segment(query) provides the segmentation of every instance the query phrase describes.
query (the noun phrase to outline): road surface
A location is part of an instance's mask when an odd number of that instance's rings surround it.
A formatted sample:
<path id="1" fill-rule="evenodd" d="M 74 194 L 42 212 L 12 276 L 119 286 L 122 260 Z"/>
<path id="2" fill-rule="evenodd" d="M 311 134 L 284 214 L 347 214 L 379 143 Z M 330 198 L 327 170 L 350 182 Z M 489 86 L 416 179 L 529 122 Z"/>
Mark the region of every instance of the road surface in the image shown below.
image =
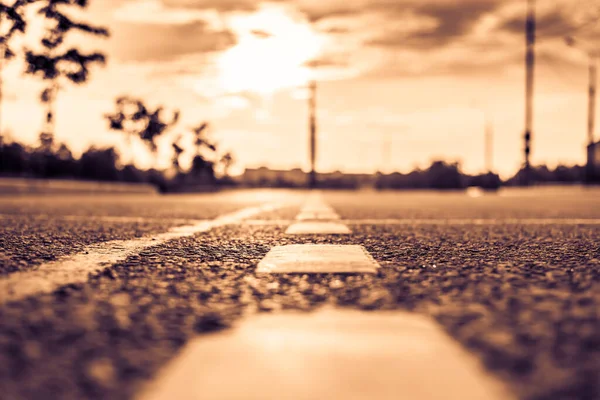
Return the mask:
<path id="1" fill-rule="evenodd" d="M 323 309 L 363 310 L 374 316 L 403 311 L 430 319 L 481 365 L 486 375 L 501 383 L 517 399 L 600 399 L 600 189 L 551 188 L 509 189 L 496 194 L 420 192 L 372 192 L 255 190 L 189 195 L 0 196 L 0 399 L 130 399 L 144 393 L 195 341 L 225 333 L 258 316 L 300 311 L 310 317 Z M 326 261 L 308 261 L 325 269 L 291 274 L 257 272 L 257 266 L 277 246 L 310 245 L 362 246 L 365 256 L 378 267 L 373 272 L 327 273 L 328 265 L 349 266 L 344 250 Z M 290 235 L 291 225 L 317 221 L 316 231 Z M 345 227 L 348 233 L 326 234 L 331 227 Z M 394 347 L 394 340 L 381 345 Z M 293 398 L 281 393 L 280 399 Z M 386 323 L 367 323 L 376 327 Z"/>

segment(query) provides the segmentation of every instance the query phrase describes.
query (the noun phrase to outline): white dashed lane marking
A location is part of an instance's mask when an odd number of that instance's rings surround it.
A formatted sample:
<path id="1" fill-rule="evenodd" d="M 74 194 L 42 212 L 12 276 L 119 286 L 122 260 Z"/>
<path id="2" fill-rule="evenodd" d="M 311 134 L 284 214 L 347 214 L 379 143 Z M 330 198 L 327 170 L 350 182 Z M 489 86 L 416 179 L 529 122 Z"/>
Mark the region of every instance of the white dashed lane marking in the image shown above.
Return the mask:
<path id="1" fill-rule="evenodd" d="M 380 266 L 363 247 L 358 245 L 330 245 L 308 244 L 274 246 L 257 267 L 256 273 L 376 273 Z"/>
<path id="2" fill-rule="evenodd" d="M 376 273 L 379 266 L 364 247 L 356 245 L 335 245 L 308 243 L 273 247 L 258 265 L 256 272 L 262 273 Z M 336 217 L 330 219 L 339 219 L 338 215 L 324 202 L 319 194 L 315 192 L 310 196 L 297 219 L 302 219 L 302 215 L 314 215 L 314 219 L 294 223 L 287 228 L 286 235 L 312 235 L 351 234 L 350 229 L 344 224 L 331 220 L 318 218 L 319 215 L 331 216 Z"/>
<path id="3" fill-rule="evenodd" d="M 208 398 L 216 400 L 252 400 L 273 399 L 300 400 L 327 399 L 366 400 L 418 399 L 505 400 L 513 398 L 501 385 L 483 371 L 477 361 L 447 336 L 435 322 L 429 318 L 401 312 L 364 312 L 332 309 L 308 314 L 282 314 L 253 316 L 242 323 L 239 328 L 201 337 L 189 343 L 177 357 L 137 399 L 142 400 L 164 400 L 171 399 L 196 400 Z M 331 245 L 306 243 L 273 247 L 257 266 L 256 273 L 350 273 L 355 274 L 376 273 L 380 267 L 364 247 L 357 245 Z M 347 226 L 332 220 L 340 218 L 314 194 L 299 216 L 312 214 L 312 220 L 293 223 L 286 234 L 314 234 L 351 233 Z M 324 215 L 335 218 L 320 219 Z"/>
<path id="4" fill-rule="evenodd" d="M 345 225 L 340 223 L 332 222 L 308 221 L 310 222 L 301 222 L 290 225 L 286 231 L 286 234 L 350 234 L 351 232 L 349 228 Z"/>
<path id="5" fill-rule="evenodd" d="M 296 218 L 296 222 L 288 227 L 286 234 L 304 235 L 313 234 L 351 234 L 350 230 L 346 225 L 339 222 L 340 216 L 330 207 L 324 202 L 321 196 L 318 192 L 313 192 L 310 196 L 300 212 Z"/>
<path id="6" fill-rule="evenodd" d="M 307 314 L 291 313 L 253 316 L 234 329 L 211 335 L 203 336 L 190 342 L 173 362 L 164 369 L 155 382 L 139 395 L 137 400 L 198 400 L 202 399 L 223 400 L 252 400 L 275 399 L 298 400 L 329 399 L 360 400 L 374 399 L 381 400 L 411 399 L 428 400 L 446 399 L 475 400 L 508 400 L 514 398 L 501 384 L 485 373 L 477 361 L 442 331 L 432 319 L 404 312 L 370 312 L 330 309 Z"/>
<path id="7" fill-rule="evenodd" d="M 332 211 L 324 210 L 320 210 L 318 211 L 302 211 L 295 219 L 299 221 L 314 220 L 339 220 L 340 218 L 338 214 Z"/>

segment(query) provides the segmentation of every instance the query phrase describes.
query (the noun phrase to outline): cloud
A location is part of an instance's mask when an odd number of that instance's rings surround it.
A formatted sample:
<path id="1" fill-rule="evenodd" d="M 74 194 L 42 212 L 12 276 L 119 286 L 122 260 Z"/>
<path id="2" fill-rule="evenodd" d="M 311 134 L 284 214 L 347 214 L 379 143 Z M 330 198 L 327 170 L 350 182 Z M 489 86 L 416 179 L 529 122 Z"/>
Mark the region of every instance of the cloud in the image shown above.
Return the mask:
<path id="1" fill-rule="evenodd" d="M 307 61 L 304 65 L 307 67 L 315 69 L 319 68 L 336 67 L 347 67 L 349 64 L 347 57 L 340 55 L 327 55 Z"/>
<path id="2" fill-rule="evenodd" d="M 537 16 L 536 27 L 536 32 L 538 36 L 548 38 L 561 37 L 575 30 L 577 26 L 567 13 L 559 9 L 554 9 L 546 13 Z M 524 25 L 525 23 L 523 15 L 517 15 L 505 20 L 498 28 L 502 31 L 522 35 L 524 31 Z"/>
<path id="3" fill-rule="evenodd" d="M 334 26 L 323 30 L 324 33 L 332 35 L 339 35 L 346 34 L 350 32 L 350 29 L 348 28 L 338 26 Z"/>
<path id="4" fill-rule="evenodd" d="M 290 15 L 299 16 L 312 24 L 312 29 L 318 32 L 324 39 L 320 54 L 304 65 L 321 73 L 330 72 L 335 76 L 350 71 L 349 77 L 376 72 L 384 75 L 441 73 L 459 73 L 476 70 L 486 71 L 501 70 L 521 58 L 522 34 L 524 22 L 524 3 L 519 0 L 131 0 L 129 4 L 136 7 L 121 15 L 120 20 L 134 23 L 113 27 L 113 41 L 118 43 L 115 58 L 127 61 L 166 61 L 221 51 L 235 45 L 237 33 L 229 32 L 227 27 L 230 16 L 221 13 L 250 12 L 274 7 Z M 566 5 L 539 6 L 538 36 L 559 35 L 562 30 L 568 30 L 581 23 Z M 273 34 L 268 24 L 251 25 L 249 33 L 256 38 L 271 39 Z M 131 37 L 139 38 L 136 43 Z M 340 53 L 348 56 L 340 58 Z"/>
<path id="5" fill-rule="evenodd" d="M 154 61 L 167 61 L 182 56 L 194 54 L 221 51 L 235 45 L 236 39 L 233 33 L 225 30 L 219 31 L 210 29 L 205 21 L 196 21 L 183 24 L 175 24 L 171 25 L 146 23 L 121 23 L 111 27 L 112 38 L 111 43 L 113 47 L 112 55 L 122 61 L 135 61 L 139 62 Z"/>
<path id="6" fill-rule="evenodd" d="M 412 48 L 425 50 L 442 47 L 470 33 L 473 28 L 484 15 L 495 10 L 498 6 L 498 2 L 469 1 L 460 3 L 439 2 L 400 7 L 395 7 L 395 12 L 399 14 L 404 8 L 404 17 L 434 21 L 434 24 L 415 30 L 409 31 L 396 29 L 383 33 L 368 41 L 367 44 L 375 46 Z"/>
<path id="7" fill-rule="evenodd" d="M 263 39 L 267 39 L 272 37 L 274 36 L 270 33 L 263 30 L 253 30 L 252 29 L 251 34 L 259 38 Z"/>
<path id="8" fill-rule="evenodd" d="M 339 7 L 327 9 L 328 8 L 301 8 L 301 10 L 308 18 L 312 23 L 317 22 L 327 18 L 338 17 L 352 16 L 358 13 L 360 11 L 350 6 L 339 6 Z"/>
<path id="9" fill-rule="evenodd" d="M 192 9 L 197 10 L 214 10 L 223 12 L 238 11 L 254 11 L 260 2 L 255 0 L 161 0 L 164 5 L 168 7 Z"/>

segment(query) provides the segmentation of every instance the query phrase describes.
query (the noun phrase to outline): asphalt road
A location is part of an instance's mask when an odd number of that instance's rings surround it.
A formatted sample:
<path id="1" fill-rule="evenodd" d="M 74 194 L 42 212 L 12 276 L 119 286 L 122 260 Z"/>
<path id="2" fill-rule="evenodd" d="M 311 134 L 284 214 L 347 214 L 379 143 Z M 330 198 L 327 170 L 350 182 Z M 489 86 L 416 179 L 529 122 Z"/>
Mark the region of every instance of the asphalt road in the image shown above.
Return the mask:
<path id="1" fill-rule="evenodd" d="M 252 216 L 243 221 L 146 248 L 88 278 L 87 282 L 67 285 L 48 293 L 0 304 L 0 399 L 130 399 L 193 337 L 226 328 L 251 314 L 292 309 L 309 312 L 325 304 L 373 311 L 400 309 L 431 316 L 452 336 L 481 360 L 489 372 L 503 380 L 519 399 L 600 399 L 600 190 L 547 188 L 507 191 L 489 195 L 427 192 L 323 192 L 323 197 L 353 232 L 349 235 L 285 236 L 285 231 L 299 211 L 308 193 L 300 191 L 234 191 L 201 195 L 159 196 L 137 195 L 0 197 L 0 280 L 86 250 L 90 244 L 143 237 L 245 208 L 273 202 L 284 204 L 281 209 Z M 255 274 L 256 265 L 274 245 L 303 243 L 362 244 L 382 267 L 376 275 L 346 275 L 328 274 L 276 275 Z"/>

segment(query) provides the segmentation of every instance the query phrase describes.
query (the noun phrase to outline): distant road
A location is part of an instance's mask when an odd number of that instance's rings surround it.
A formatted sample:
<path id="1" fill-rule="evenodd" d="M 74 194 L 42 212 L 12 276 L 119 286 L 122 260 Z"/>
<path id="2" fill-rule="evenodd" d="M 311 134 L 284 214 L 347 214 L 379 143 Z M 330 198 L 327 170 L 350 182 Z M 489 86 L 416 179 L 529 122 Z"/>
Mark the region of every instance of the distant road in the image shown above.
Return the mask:
<path id="1" fill-rule="evenodd" d="M 0 194 L 44 194 L 79 193 L 158 193 L 154 185 L 136 183 L 106 182 L 96 182 L 49 179 L 51 180 L 23 178 L 0 178 Z"/>

